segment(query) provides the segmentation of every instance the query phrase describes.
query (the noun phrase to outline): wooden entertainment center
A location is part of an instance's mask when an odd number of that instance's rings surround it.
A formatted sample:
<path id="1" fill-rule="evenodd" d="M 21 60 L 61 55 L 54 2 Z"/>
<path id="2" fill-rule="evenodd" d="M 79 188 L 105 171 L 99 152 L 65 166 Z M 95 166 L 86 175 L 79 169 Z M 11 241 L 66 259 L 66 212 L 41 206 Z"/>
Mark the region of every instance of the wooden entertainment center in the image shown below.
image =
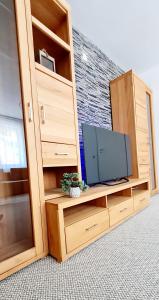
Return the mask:
<path id="1" fill-rule="evenodd" d="M 59 198 L 46 201 L 46 207 L 48 226 L 49 253 L 60 262 L 65 260 L 102 236 L 106 233 L 114 228 L 122 222 L 149 204 L 150 193 L 149 192 L 149 182 L 145 179 L 132 179 L 130 182 L 111 187 L 108 187 L 100 185 L 99 186 L 90 188 L 87 192 L 83 193 L 80 198 L 76 198 L 72 199 L 66 196 Z"/>
<path id="2" fill-rule="evenodd" d="M 0 235 L 0 279 L 4 278 L 46 255 L 50 254 L 60 262 L 65 260 L 97 239 L 134 214 L 148 205 L 150 196 L 150 174 L 149 170 L 150 166 L 148 147 L 144 148 L 147 142 L 148 132 L 147 126 L 143 128 L 137 128 L 135 124 L 142 125 L 145 118 L 147 124 L 146 106 L 141 102 L 140 114 L 136 110 L 137 120 L 129 111 L 128 117 L 132 116 L 130 125 L 126 110 L 120 96 L 124 92 L 123 85 L 118 82 L 116 92 L 112 91 L 112 109 L 118 113 L 113 113 L 113 125 L 116 130 L 130 135 L 133 152 L 134 173 L 129 182 L 111 187 L 100 185 L 91 188 L 86 192 L 82 193 L 80 198 L 70 198 L 64 195 L 60 187 L 60 181 L 64 172 L 80 172 L 80 157 L 77 108 L 72 33 L 70 6 L 63 0 L 13 0 L 15 11 L 3 6 L 8 15 L 12 14 L 16 24 L 18 56 L 16 60 L 20 75 L 21 100 L 19 99 L 22 109 L 25 133 L 28 175 L 25 169 L 11 170 L 10 173 L 0 172 L 0 178 L 3 192 L 0 196 L 0 204 L 3 210 L 0 220 L 0 229 L 5 227 L 9 235 Z M 25 234 L 27 238 L 32 235 L 31 243 L 26 245 L 26 240 L 21 232 L 17 235 L 22 215 L 24 219 L 24 208 L 22 204 L 26 199 L 31 205 L 26 209 L 25 222 L 30 217 L 30 232 L 27 226 Z M 38 51 L 44 49 L 55 61 L 56 73 L 39 63 L 37 57 Z M 143 133 L 139 149 L 136 137 L 136 130 Z M 27 180 L 27 191 L 23 184 L 23 179 Z M 155 191 L 157 191 L 157 181 L 155 176 Z M 16 180 L 19 180 L 21 189 L 18 188 Z M 131 95 L 131 106 L 135 106 Z M 8 256 L 3 260 L 2 252 Z M 142 93 L 142 97 L 135 98 L 139 100 L 144 98 Z M 10 183 L 8 179 L 15 178 Z M 144 166 L 137 169 L 140 164 Z M 122 98 L 126 102 L 126 96 Z M 126 92 L 130 95 L 127 87 Z M 16 240 L 19 235 L 20 239 Z M 153 154 L 155 158 L 155 150 Z"/>

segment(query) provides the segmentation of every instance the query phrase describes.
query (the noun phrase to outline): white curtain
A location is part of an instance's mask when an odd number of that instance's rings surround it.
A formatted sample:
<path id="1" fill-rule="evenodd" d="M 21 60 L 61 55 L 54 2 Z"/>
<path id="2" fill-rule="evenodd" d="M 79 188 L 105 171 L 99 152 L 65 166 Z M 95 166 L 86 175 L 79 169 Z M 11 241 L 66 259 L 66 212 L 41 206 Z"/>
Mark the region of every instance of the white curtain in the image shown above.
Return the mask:
<path id="1" fill-rule="evenodd" d="M 0 169 L 2 169 L 6 171 L 10 170 L 10 168 L 17 168 L 26 167 L 26 155 L 25 146 L 24 133 L 23 124 L 22 120 L 6 117 L 4 117 L 0 116 Z"/>

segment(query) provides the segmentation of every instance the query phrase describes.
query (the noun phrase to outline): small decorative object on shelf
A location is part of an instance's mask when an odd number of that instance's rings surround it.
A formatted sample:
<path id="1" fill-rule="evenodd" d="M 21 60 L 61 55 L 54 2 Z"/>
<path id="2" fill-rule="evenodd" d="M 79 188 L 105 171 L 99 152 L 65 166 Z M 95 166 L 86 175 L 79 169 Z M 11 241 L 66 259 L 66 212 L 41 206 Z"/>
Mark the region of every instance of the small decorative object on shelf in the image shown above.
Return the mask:
<path id="1" fill-rule="evenodd" d="M 41 49 L 43 50 L 39 50 L 38 59 L 38 60 L 40 64 L 54 72 L 56 72 L 55 63 L 55 59 L 49 55 L 45 49 Z"/>
<path id="2" fill-rule="evenodd" d="M 79 180 L 79 174 L 77 173 L 64 173 L 63 175 L 63 179 L 61 180 L 61 184 L 63 192 L 70 195 L 70 197 L 80 197 L 81 191 L 85 191 L 89 188 L 88 187 L 84 182 Z"/>

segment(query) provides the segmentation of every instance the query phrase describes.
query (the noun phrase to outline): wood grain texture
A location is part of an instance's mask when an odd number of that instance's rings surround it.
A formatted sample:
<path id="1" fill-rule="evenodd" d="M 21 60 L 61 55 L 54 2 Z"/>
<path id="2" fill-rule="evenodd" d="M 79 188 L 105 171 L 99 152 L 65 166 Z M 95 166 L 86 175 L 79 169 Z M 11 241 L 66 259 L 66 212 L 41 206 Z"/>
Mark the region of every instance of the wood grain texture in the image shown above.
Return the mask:
<path id="1" fill-rule="evenodd" d="M 35 27 L 41 31 L 56 43 L 58 44 L 67 51 L 70 52 L 70 46 L 66 43 L 60 38 L 50 30 L 42 23 L 39 20 L 32 16 L 32 23 Z"/>
<path id="2" fill-rule="evenodd" d="M 131 146 L 132 168 L 133 179 L 138 177 L 137 152 L 136 137 L 135 130 L 135 104 L 133 100 L 133 92 L 134 94 L 133 88 L 134 90 L 132 79 L 132 73 L 130 70 L 127 74 L 123 75 L 116 80 L 110 82 L 111 95 L 112 113 L 113 130 L 117 131 L 121 133 L 129 135 L 130 139 Z"/>
<path id="3" fill-rule="evenodd" d="M 109 217 L 107 209 L 102 208 L 104 209 L 100 212 L 86 218 L 71 225 L 65 227 L 67 253 L 68 253 L 79 247 L 81 245 L 85 243 L 104 231 L 109 228 Z"/>
<path id="4" fill-rule="evenodd" d="M 50 247 L 50 254 L 56 258 L 60 262 L 65 260 L 85 247 L 108 231 L 110 226 L 112 228 L 123 221 L 129 216 L 133 215 L 136 211 L 134 208 L 134 201 L 136 201 L 137 209 L 143 208 L 148 204 L 149 194 L 149 183 L 146 178 L 142 180 L 138 179 L 133 179 L 129 182 L 115 187 L 111 187 L 101 186 L 92 188 L 88 191 L 82 194 L 80 198 L 76 198 L 72 199 L 66 196 L 61 198 L 46 201 L 47 210 L 49 215 L 52 210 L 56 216 L 49 216 L 49 236 L 52 236 L 52 241 Z M 58 242 L 54 248 L 53 244 L 55 239 L 58 239 Z M 104 196 L 105 198 L 105 207 L 103 206 Z M 137 201 L 142 202 L 140 206 Z M 139 200 L 142 196 L 143 201 Z M 56 217 L 58 212 L 58 218 Z M 55 221 L 56 225 L 53 225 Z"/>
<path id="5" fill-rule="evenodd" d="M 146 191 L 139 191 L 141 192 L 135 191 L 133 195 L 134 197 L 134 210 L 136 211 L 141 209 L 147 205 L 149 204 L 149 193 Z"/>
<path id="6" fill-rule="evenodd" d="M 45 74 L 40 72 L 41 71 L 36 71 L 37 87 L 38 98 L 39 106 L 41 137 L 42 141 L 73 144 L 76 144 L 75 121 L 74 110 L 73 97 L 73 93 L 72 88 L 65 84 L 63 84 L 57 80 L 50 77 Z"/>
<path id="7" fill-rule="evenodd" d="M 43 165 L 44 167 L 55 166 L 53 167 L 62 166 L 76 166 L 77 164 L 77 149 L 75 145 L 60 144 L 54 143 L 50 143 L 42 142 L 42 151 Z"/>
<path id="8" fill-rule="evenodd" d="M 153 114 L 151 114 L 152 104 L 151 100 L 152 94 L 151 90 L 147 86 L 139 77 L 130 70 L 130 71 L 120 76 L 114 80 L 110 83 L 111 93 L 112 108 L 113 122 L 113 129 L 122 133 L 128 134 L 130 138 L 131 145 L 132 163 L 132 171 L 133 177 L 142 178 L 150 178 L 150 140 L 148 124 L 148 112 L 146 96 L 148 93 L 150 96 L 150 113 L 152 137 L 153 151 L 152 157 L 154 166 L 154 170 L 155 186 L 156 192 L 158 189 L 158 185 L 156 173 L 156 160 L 154 136 L 153 129 L 154 131 L 153 120 Z"/>
<path id="9" fill-rule="evenodd" d="M 110 222 L 110 226 L 112 226 L 119 222 L 123 219 L 132 214 L 133 212 L 133 198 L 127 198 L 123 199 L 123 197 L 121 197 L 113 198 L 113 195 L 112 198 L 110 201 L 111 203 L 112 201 L 110 208 L 109 207 Z M 108 208 L 109 206 L 109 202 L 108 203 Z"/>

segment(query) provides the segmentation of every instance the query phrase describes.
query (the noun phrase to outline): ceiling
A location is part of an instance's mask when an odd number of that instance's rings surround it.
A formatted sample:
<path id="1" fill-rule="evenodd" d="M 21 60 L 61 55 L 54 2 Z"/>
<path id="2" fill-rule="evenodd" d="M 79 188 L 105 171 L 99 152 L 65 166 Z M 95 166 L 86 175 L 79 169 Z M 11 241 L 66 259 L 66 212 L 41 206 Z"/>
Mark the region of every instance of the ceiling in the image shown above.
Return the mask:
<path id="1" fill-rule="evenodd" d="M 159 63 L 159 1 L 157 0 L 104 0 L 68 0 L 72 8 L 73 26 L 85 35 L 101 49 L 104 53 L 125 70 L 132 68 L 136 72 L 141 73 L 151 68 Z"/>

